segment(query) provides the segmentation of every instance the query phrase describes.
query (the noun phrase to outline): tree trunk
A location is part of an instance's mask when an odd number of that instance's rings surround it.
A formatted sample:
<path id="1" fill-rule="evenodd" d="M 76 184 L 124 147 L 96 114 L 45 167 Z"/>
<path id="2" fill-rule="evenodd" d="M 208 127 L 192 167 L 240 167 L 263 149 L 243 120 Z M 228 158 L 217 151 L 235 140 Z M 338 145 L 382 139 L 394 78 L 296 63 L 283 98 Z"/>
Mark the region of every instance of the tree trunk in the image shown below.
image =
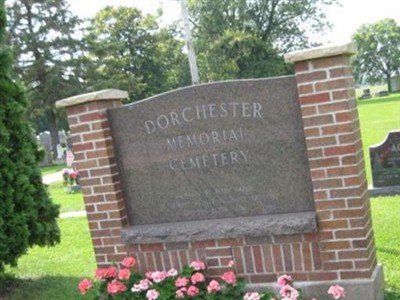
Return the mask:
<path id="1" fill-rule="evenodd" d="M 386 75 L 386 80 L 388 88 L 388 92 L 391 93 L 392 91 L 391 81 L 391 77 L 390 74 L 388 75 Z"/>
<path id="2" fill-rule="evenodd" d="M 46 115 L 48 123 L 50 133 L 52 144 L 52 158 L 55 160 L 57 157 L 57 145 L 60 143 L 59 140 L 58 130 L 56 120 L 57 122 L 56 116 L 53 110 L 50 109 L 46 111 Z"/>

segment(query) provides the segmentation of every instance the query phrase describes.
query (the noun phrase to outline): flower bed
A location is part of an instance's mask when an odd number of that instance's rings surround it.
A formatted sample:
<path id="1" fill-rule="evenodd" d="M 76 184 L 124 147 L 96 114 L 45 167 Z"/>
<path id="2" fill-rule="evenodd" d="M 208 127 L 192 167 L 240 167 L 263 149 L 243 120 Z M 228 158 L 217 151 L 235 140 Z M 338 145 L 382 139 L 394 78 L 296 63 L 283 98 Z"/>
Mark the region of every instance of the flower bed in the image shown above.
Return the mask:
<path id="1" fill-rule="evenodd" d="M 278 284 L 280 288 L 279 295 L 275 295 L 270 291 L 266 291 L 261 293 L 255 292 L 246 292 L 244 280 L 236 277 L 234 270 L 234 265 L 231 261 L 228 266 L 233 269 L 224 273 L 219 280 L 213 279 L 207 279 L 205 273 L 206 265 L 201 261 L 193 261 L 189 266 L 185 267 L 179 272 L 173 268 L 168 271 L 160 271 L 148 272 L 143 275 L 133 270 L 136 260 L 132 257 L 126 257 L 122 262 L 120 270 L 114 266 L 107 268 L 98 268 L 95 273 L 96 282 L 89 279 L 84 279 L 79 283 L 78 287 L 82 295 L 89 299 L 110 300 L 110 299 L 121 300 L 125 299 L 164 300 L 182 299 L 203 300 L 294 300 L 306 299 L 301 294 L 301 292 L 294 287 L 292 278 L 287 275 L 283 275 L 278 278 Z M 343 288 L 337 285 L 332 285 L 327 292 L 334 299 L 345 298 L 345 293 Z"/>
<path id="2" fill-rule="evenodd" d="M 67 193 L 72 193 L 81 191 L 81 187 L 79 183 L 79 173 L 77 170 L 71 169 L 64 169 L 62 172 L 63 183 L 66 188 Z"/>

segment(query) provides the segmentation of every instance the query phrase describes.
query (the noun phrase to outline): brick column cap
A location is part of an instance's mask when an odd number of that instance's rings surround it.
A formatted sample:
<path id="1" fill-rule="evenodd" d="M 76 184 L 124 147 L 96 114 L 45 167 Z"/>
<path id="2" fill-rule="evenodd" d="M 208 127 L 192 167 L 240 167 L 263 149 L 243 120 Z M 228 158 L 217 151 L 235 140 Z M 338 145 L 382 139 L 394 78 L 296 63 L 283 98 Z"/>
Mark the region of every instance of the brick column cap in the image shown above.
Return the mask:
<path id="1" fill-rule="evenodd" d="M 356 47 L 354 43 L 349 43 L 345 44 L 333 45 L 318 47 L 297 51 L 290 52 L 284 55 L 285 62 L 288 63 L 296 63 L 296 62 L 312 60 L 322 58 L 334 56 L 346 55 L 350 56 L 357 53 Z"/>
<path id="2" fill-rule="evenodd" d="M 107 89 L 94 92 L 79 95 L 56 101 L 56 108 L 68 107 L 88 103 L 93 101 L 112 100 L 121 100 L 130 98 L 127 91 L 120 90 L 116 89 Z"/>

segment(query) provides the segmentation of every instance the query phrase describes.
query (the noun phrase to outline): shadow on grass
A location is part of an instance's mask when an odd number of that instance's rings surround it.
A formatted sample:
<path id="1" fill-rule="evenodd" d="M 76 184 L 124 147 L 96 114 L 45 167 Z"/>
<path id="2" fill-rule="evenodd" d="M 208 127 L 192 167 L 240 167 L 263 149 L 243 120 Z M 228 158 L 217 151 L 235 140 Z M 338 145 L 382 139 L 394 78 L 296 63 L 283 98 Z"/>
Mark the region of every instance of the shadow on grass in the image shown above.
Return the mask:
<path id="1" fill-rule="evenodd" d="M 78 283 L 83 278 L 74 277 L 52 276 L 48 276 L 35 279 L 25 279 L 6 277 L 5 279 L 1 278 L 0 280 L 6 280 L 0 286 L 3 287 L 0 291 L 0 300 L 45 300 L 65 300 L 80 299 L 81 296 L 77 288 Z"/>
<path id="2" fill-rule="evenodd" d="M 396 93 L 385 97 L 381 97 L 363 100 L 357 100 L 357 105 L 365 105 L 381 103 L 385 103 L 396 102 L 400 101 L 400 93 Z"/>
<path id="3" fill-rule="evenodd" d="M 390 254 L 393 255 L 395 255 L 400 256 L 400 251 L 396 249 L 387 248 L 381 247 L 377 247 L 377 251 Z"/>
<path id="4" fill-rule="evenodd" d="M 400 298 L 400 291 L 396 290 L 387 289 L 389 290 L 385 290 L 385 293 L 384 300 L 399 300 Z"/>

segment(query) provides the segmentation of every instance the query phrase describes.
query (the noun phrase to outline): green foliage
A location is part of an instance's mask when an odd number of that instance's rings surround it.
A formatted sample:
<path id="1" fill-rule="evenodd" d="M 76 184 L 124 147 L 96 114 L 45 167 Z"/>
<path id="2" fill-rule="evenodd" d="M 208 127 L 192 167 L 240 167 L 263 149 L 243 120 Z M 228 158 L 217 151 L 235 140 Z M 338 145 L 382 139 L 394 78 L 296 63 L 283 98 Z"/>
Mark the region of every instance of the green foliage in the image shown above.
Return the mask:
<path id="1" fill-rule="evenodd" d="M 51 134 L 53 152 L 56 156 L 56 147 L 59 142 L 57 123 L 58 116 L 54 105 L 55 101 L 66 97 L 78 94 L 83 90 L 82 84 L 83 80 L 82 55 L 82 46 L 77 38 L 78 27 L 81 21 L 69 11 L 66 0 L 50 0 L 46 1 L 34 0 L 21 0 L 10 2 L 8 9 L 8 16 L 9 38 L 16 61 L 14 71 L 15 77 L 22 81 L 27 88 L 27 93 L 30 104 L 30 118 L 35 121 L 35 130 L 42 129 L 45 125 Z"/>
<path id="2" fill-rule="evenodd" d="M 357 44 L 358 52 L 353 62 L 353 68 L 355 76 L 359 82 L 365 81 L 369 83 L 381 83 L 386 81 L 389 91 L 391 91 L 390 81 L 390 77 L 394 75 L 399 75 L 400 69 L 400 27 L 394 19 L 385 19 L 375 23 L 362 25 L 353 36 L 353 41 Z"/>
<path id="3" fill-rule="evenodd" d="M 198 54 L 198 62 L 202 81 L 242 78 L 256 78 L 288 74 L 291 70 L 285 64 L 281 54 L 293 50 L 310 46 L 307 35 L 311 33 L 321 32 L 329 27 L 323 10 L 324 6 L 335 4 L 337 0 L 258 0 L 254 1 L 246 0 L 190 0 L 189 4 L 194 26 L 195 47 Z"/>
<path id="4" fill-rule="evenodd" d="M 59 231 L 56 221 L 58 214 L 58 207 L 52 203 L 46 188 L 42 183 L 41 174 L 37 164 L 39 157 L 39 152 L 28 123 L 24 121 L 24 115 L 27 103 L 23 89 L 10 77 L 12 59 L 10 52 L 5 45 L 5 19 L 4 0 L 0 0 L 0 128 L 0 264 L 0 273 L 6 265 L 16 265 L 18 258 L 26 252 L 28 248 L 34 245 L 51 246 L 59 241 Z"/>
<path id="5" fill-rule="evenodd" d="M 101 88 L 117 88 L 129 91 L 131 101 L 142 99 L 189 83 L 189 75 L 187 59 L 182 52 L 182 42 L 174 38 L 177 33 L 174 27 L 159 29 L 155 16 L 148 15 L 143 16 L 140 11 L 132 7 L 114 7 L 110 6 L 101 10 L 91 21 L 91 25 L 85 38 L 88 48 L 88 79 L 87 83 L 92 91 Z"/>

